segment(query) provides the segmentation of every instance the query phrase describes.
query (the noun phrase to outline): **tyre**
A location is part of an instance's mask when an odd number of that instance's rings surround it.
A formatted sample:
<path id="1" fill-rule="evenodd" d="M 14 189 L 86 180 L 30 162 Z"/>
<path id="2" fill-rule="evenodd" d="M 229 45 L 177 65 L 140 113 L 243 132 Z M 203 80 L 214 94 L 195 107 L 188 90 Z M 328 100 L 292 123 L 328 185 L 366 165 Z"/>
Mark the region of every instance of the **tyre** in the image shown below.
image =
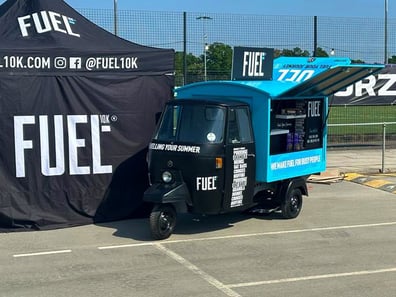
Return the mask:
<path id="1" fill-rule="evenodd" d="M 151 234 L 153 238 L 159 240 L 168 238 L 172 233 L 176 224 L 176 212 L 173 206 L 168 204 L 158 204 L 154 206 L 154 207 L 150 215 L 150 228 Z"/>
<path id="2" fill-rule="evenodd" d="M 291 219 L 296 218 L 299 214 L 302 208 L 302 193 L 300 189 L 299 188 L 295 188 L 288 191 L 288 192 L 283 200 L 281 204 L 281 210 L 283 218 L 287 219 Z"/>

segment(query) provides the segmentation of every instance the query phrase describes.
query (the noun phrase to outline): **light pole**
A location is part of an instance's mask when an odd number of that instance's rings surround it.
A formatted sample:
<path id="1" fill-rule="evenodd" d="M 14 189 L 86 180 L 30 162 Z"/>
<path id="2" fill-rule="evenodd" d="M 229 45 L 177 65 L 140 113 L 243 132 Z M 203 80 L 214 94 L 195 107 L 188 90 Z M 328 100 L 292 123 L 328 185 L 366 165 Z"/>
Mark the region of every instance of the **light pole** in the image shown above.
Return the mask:
<path id="1" fill-rule="evenodd" d="M 204 79 L 206 82 L 207 78 L 207 52 L 208 48 L 206 30 L 206 26 L 205 24 L 206 20 L 212 20 L 212 18 L 208 16 L 200 16 L 195 19 L 199 20 L 203 20 L 203 40 L 204 58 Z"/>

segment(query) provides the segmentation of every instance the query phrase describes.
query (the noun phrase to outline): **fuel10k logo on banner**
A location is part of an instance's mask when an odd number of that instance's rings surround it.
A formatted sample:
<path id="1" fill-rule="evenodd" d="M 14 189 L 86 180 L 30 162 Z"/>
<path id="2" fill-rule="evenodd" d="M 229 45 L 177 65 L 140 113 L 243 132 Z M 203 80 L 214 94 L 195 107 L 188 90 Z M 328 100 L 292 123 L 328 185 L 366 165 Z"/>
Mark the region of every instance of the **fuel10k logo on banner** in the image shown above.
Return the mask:
<path id="1" fill-rule="evenodd" d="M 76 21 L 72 18 L 68 17 L 52 11 L 43 11 L 23 16 L 17 18 L 20 30 L 23 37 L 28 37 L 30 34 L 35 33 L 40 34 L 52 31 L 56 31 L 62 33 L 77 37 L 80 37 L 80 34 L 74 32 L 72 26 L 74 26 Z"/>
<path id="2" fill-rule="evenodd" d="M 106 174 L 111 174 L 113 170 L 112 165 L 102 164 L 101 139 L 111 131 L 111 123 L 117 120 L 117 116 L 101 115 L 53 115 L 55 116 L 41 115 L 38 116 L 30 115 L 24 116 L 14 116 L 14 143 L 16 174 L 17 179 L 26 177 L 29 165 L 35 168 L 41 168 L 41 175 L 46 176 L 75 175 Z M 39 151 L 40 160 L 32 160 L 31 156 L 33 151 Z M 79 163 L 80 159 L 85 159 L 84 164 Z M 34 161 L 41 164 L 33 164 Z M 34 137 L 31 135 L 40 135 Z"/>

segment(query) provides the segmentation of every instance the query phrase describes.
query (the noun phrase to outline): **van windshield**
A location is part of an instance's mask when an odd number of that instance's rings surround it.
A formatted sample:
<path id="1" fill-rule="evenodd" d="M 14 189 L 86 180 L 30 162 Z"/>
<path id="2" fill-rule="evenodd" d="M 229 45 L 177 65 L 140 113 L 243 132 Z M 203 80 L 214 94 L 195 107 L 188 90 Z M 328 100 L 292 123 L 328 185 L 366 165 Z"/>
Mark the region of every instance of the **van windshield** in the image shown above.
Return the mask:
<path id="1" fill-rule="evenodd" d="M 187 142 L 200 144 L 207 143 L 218 143 L 223 142 L 225 121 L 225 108 L 217 106 L 212 106 L 192 104 L 185 104 L 181 105 L 167 105 L 158 129 L 154 139 L 164 141 L 170 141 Z"/>

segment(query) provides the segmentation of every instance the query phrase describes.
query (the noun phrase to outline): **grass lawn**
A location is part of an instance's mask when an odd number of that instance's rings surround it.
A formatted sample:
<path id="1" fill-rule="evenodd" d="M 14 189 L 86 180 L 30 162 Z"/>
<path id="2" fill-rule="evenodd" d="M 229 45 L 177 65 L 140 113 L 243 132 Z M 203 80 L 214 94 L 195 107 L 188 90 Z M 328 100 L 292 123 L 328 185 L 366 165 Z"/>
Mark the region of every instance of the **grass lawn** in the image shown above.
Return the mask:
<path id="1" fill-rule="evenodd" d="M 331 106 L 328 120 L 328 124 L 345 124 L 368 123 L 373 123 L 396 122 L 396 105 L 389 105 L 387 106 Z M 354 126 L 328 127 L 328 135 L 354 135 L 371 134 L 369 135 L 377 134 L 382 135 L 382 125 L 373 125 L 359 126 Z M 386 133 L 396 133 L 396 124 L 388 124 L 386 127 Z"/>

